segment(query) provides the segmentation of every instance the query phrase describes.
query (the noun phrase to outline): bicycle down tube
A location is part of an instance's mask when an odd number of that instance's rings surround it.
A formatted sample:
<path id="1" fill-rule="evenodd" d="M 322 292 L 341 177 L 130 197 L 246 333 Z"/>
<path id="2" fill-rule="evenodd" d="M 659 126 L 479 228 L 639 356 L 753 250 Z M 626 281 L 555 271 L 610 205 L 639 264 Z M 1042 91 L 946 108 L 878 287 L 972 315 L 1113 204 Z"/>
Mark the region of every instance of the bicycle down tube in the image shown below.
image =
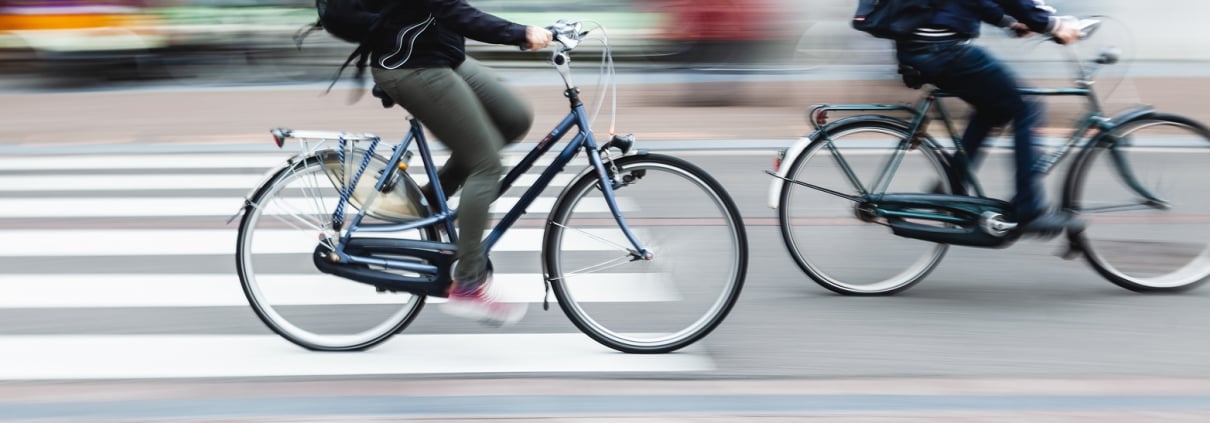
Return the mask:
<path id="1" fill-rule="evenodd" d="M 618 225 L 637 252 L 646 258 L 650 258 L 650 253 L 642 245 L 626 223 L 614 196 L 612 182 L 599 154 L 600 150 L 592 136 L 592 132 L 575 88 L 569 88 L 567 94 L 572 103 L 572 111 L 528 154 L 513 169 L 504 179 L 501 185 L 501 192 L 507 190 L 518 177 L 526 171 L 573 127 L 577 127 L 579 131 L 548 167 L 540 175 L 535 183 L 522 195 L 517 204 L 503 216 L 484 241 L 484 248 L 487 252 L 519 218 L 553 179 L 575 156 L 581 148 L 587 154 L 591 168 L 598 175 L 603 197 Z"/>

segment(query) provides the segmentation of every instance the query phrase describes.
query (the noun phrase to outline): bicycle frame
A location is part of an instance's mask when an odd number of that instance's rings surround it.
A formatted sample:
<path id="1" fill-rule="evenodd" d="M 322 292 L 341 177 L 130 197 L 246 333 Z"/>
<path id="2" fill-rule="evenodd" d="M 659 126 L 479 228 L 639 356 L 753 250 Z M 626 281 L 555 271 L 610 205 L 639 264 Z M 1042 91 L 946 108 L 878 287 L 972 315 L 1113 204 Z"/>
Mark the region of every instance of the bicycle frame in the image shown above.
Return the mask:
<path id="1" fill-rule="evenodd" d="M 633 248 L 631 255 L 638 259 L 649 258 L 651 254 L 641 243 L 627 224 L 614 197 L 614 184 L 601 154 L 602 150 L 595 141 L 578 89 L 572 85 L 568 76 L 567 59 L 565 53 L 556 53 L 563 61 L 554 61 L 566 84 L 565 96 L 570 100 L 571 111 L 516 165 L 503 177 L 497 198 L 504 193 L 545 154 L 558 142 L 573 129 L 578 130 L 570 141 L 524 193 L 516 204 L 497 222 L 483 242 L 486 254 L 511 226 L 515 224 L 537 197 L 580 151 L 586 152 L 591 168 L 599 178 L 599 185 L 607 205 L 615 220 Z M 411 127 L 403 141 L 396 146 L 384 172 L 375 185 L 376 191 L 381 193 L 383 187 L 397 169 L 405 151 L 415 142 L 439 203 L 440 211 L 435 215 L 397 224 L 362 224 L 367 206 L 349 221 L 348 230 L 332 249 L 339 262 L 380 266 L 391 269 L 430 274 L 438 272 L 438 266 L 407 261 L 369 257 L 346 253 L 345 248 L 355 232 L 397 232 L 442 224 L 452 243 L 457 243 L 457 233 L 452 221 L 457 212 L 449 209 L 437 173 L 437 167 L 432 158 L 430 149 L 420 123 L 414 119 L 409 119 Z M 360 175 L 360 171 L 342 195 L 333 219 L 337 222 L 344 220 L 339 215 Z M 373 139 L 362 165 L 363 170 L 379 140 Z"/>
<path id="2" fill-rule="evenodd" d="M 876 114 L 880 118 L 887 118 L 904 127 L 909 136 L 898 143 L 893 153 L 868 189 L 858 181 L 843 158 L 839 159 L 840 165 L 863 196 L 879 196 L 884 194 L 905 154 L 919 142 L 937 143 L 927 136 L 929 113 L 935 108 L 954 144 L 953 152 L 947 152 L 939 145 L 935 145 L 954 172 L 960 172 L 973 191 L 971 195 L 975 197 L 986 197 L 970 165 L 969 157 L 962 146 L 960 133 L 942 99 L 959 97 L 956 93 L 937 89 L 932 91 L 914 106 L 878 104 L 820 105 L 812 107 L 808 113 L 809 120 L 816 129 L 815 133 L 827 136 L 829 128 L 853 122 L 844 119 L 828 122 L 828 112 L 854 113 L 863 112 L 885 113 L 890 112 L 905 112 L 913 116 L 908 121 Z M 1091 147 L 1119 124 L 1151 111 L 1151 107 L 1138 107 L 1121 114 L 1121 119 L 1106 117 L 1091 82 L 1082 74 L 1073 88 L 1025 88 L 1017 90 L 1024 96 L 1039 97 L 1077 96 L 1087 98 L 1088 111 L 1074 121 L 1070 135 L 1057 149 L 1041 156 L 1033 165 L 1035 169 L 1046 176 L 1074 150 Z M 1148 198 L 1155 198 L 1138 184 L 1125 161 L 1120 161 L 1118 169 L 1127 183 Z M 791 162 L 814 139 L 806 137 L 784 154 L 783 163 Z M 781 185 L 776 182 L 770 190 L 770 205 L 775 208 Z M 943 215 L 920 216 L 913 212 L 912 217 L 946 221 L 951 220 Z M 783 166 L 775 176 L 784 183 L 788 166 Z M 826 192 L 830 190 L 799 181 L 788 181 Z M 872 115 L 859 115 L 852 118 L 870 117 Z"/>
<path id="3" fill-rule="evenodd" d="M 775 177 L 769 192 L 769 207 L 779 208 L 781 190 L 786 182 L 796 184 L 855 202 L 859 211 L 866 219 L 887 218 L 896 234 L 950 244 L 995 247 L 1011 241 L 1006 235 L 1017 227 L 1009 202 L 987 197 L 978 181 L 953 119 L 942 99 L 958 97 L 957 93 L 934 89 L 923 97 L 915 106 L 876 104 L 818 105 L 808 111 L 808 120 L 817 130 L 782 153 L 781 163 L 793 164 L 809 145 L 822 141 L 857 194 L 850 195 L 804 181 L 788 179 L 789 165 L 778 167 L 777 172 L 767 172 Z M 1115 147 L 1117 126 L 1155 114 L 1151 107 L 1136 107 L 1114 117 L 1106 117 L 1092 85 L 1093 66 L 1081 67 L 1073 88 L 1044 89 L 1028 88 L 1017 90 L 1021 95 L 1030 97 L 1077 96 L 1087 98 L 1087 112 L 1075 120 L 1069 137 L 1053 151 L 1042 155 L 1032 165 L 1034 170 L 1045 176 L 1075 150 L 1085 151 L 1091 148 L 1108 147 L 1119 177 L 1152 207 L 1164 207 L 1167 203 L 1139 183 L 1129 163 Z M 899 140 L 871 183 L 867 187 L 858 177 L 830 136 L 837 128 L 877 124 L 901 128 L 907 135 Z M 918 193 L 887 193 L 888 189 L 900 165 L 909 151 L 922 143 L 938 154 L 953 183 L 962 183 L 950 194 Z M 949 151 L 928 135 L 927 131 L 934 107 L 954 143 Z M 1116 53 L 1106 51 L 1093 62 L 1097 65 L 1116 62 Z M 957 226 L 948 228 L 916 224 L 909 220 L 924 220 Z M 828 112 L 856 114 L 829 122 Z M 891 112 L 907 112 L 911 118 L 887 116 Z"/>
<path id="4" fill-rule="evenodd" d="M 1094 128 L 1098 131 L 1103 131 L 1111 128 L 1110 119 L 1104 115 L 1095 93 L 1089 87 L 1051 89 L 1027 88 L 1017 90 L 1024 96 L 1041 97 L 1052 97 L 1075 96 L 1087 98 L 1089 110 L 1075 120 L 1070 133 L 1066 139 L 1056 150 L 1042 155 L 1031 166 L 1043 175 L 1049 175 L 1054 168 L 1075 149 L 1088 147 L 1096 136 L 1084 136 L 1088 131 Z M 945 98 L 954 98 L 958 95 L 940 90 L 936 90 L 923 100 L 919 108 L 921 114 L 926 113 L 930 107 L 936 107 L 947 131 L 954 143 L 955 150 L 946 157 L 953 164 L 958 165 L 956 170 L 963 172 L 966 181 L 970 183 L 975 195 L 981 197 L 985 196 L 981 186 L 969 165 L 970 161 L 952 117 L 941 100 Z M 912 124 L 920 127 L 927 119 L 916 119 Z"/>

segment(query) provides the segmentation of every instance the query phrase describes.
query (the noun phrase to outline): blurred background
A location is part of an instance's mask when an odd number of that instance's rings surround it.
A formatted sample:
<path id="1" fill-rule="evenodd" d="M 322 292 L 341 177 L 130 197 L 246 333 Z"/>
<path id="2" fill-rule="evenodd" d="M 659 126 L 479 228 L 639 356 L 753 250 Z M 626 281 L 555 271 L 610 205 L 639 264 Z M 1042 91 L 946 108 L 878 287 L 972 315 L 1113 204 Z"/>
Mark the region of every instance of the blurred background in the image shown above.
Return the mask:
<path id="1" fill-rule="evenodd" d="M 309 35 L 300 51 L 292 38 L 303 26 L 315 21 L 314 1 L 306 0 L 1 0 L 0 5 L 0 52 L 6 76 L 36 76 L 64 81 L 91 82 L 120 79 L 159 79 L 242 82 L 293 82 L 330 76 L 332 69 L 324 66 L 342 62 L 351 47 L 320 32 Z M 764 57 L 776 57 L 790 50 L 802 31 L 798 13 L 785 13 L 786 7 L 802 3 L 782 0 L 584 0 L 562 1 L 538 0 L 481 0 L 472 3 L 484 10 L 518 22 L 544 25 L 561 18 L 597 20 L 609 29 L 620 59 L 701 66 L 748 65 Z M 510 59 L 515 49 L 471 43 L 472 54 L 488 59 Z"/>
<path id="2" fill-rule="evenodd" d="M 742 417 L 709 421 L 804 421 L 785 412 L 865 421 L 1158 421 L 1183 411 L 1197 414 L 1173 421 L 1210 422 L 1209 287 L 1179 295 L 1137 295 L 1108 284 L 1081 260 L 1059 260 L 1060 242 L 1027 242 L 1006 250 L 956 249 L 924 284 L 896 297 L 845 299 L 812 284 L 785 252 L 775 211 L 767 207 L 768 170 L 778 153 L 812 129 L 803 114 L 812 103 L 911 102 L 923 95 L 898 82 L 889 41 L 872 38 L 848 27 L 857 0 L 468 0 L 484 10 L 524 24 L 547 25 L 559 19 L 595 20 L 606 27 L 618 66 L 618 133 L 635 133 L 646 148 L 685 157 L 714 175 L 739 204 L 750 237 L 751 265 L 740 303 L 720 329 L 686 352 L 656 357 L 613 354 L 580 334 L 555 308 L 542 314 L 536 301 L 522 325 L 503 331 L 426 312 L 398 339 L 367 353 L 323 355 L 303 351 L 274 336 L 248 308 L 233 268 L 234 226 L 226 221 L 265 172 L 291 155 L 271 144 L 270 128 L 371 132 L 393 142 L 407 131 L 404 112 L 364 100 L 350 107 L 348 72 L 330 96 L 321 95 L 353 47 L 316 31 L 298 49 L 293 37 L 317 18 L 313 0 L 0 0 L 0 393 L 0 420 L 164 421 L 170 418 L 349 422 L 342 415 L 311 421 L 293 416 L 347 412 L 433 417 L 462 417 L 466 403 L 501 394 L 492 411 L 520 420 L 538 415 L 606 415 L 597 421 L 640 419 L 659 409 L 703 417 L 712 403 Z M 1202 0 L 1050 0 L 1064 15 L 1110 15 L 1095 37 L 1068 50 L 1036 38 L 1021 41 L 987 26 L 980 41 L 1036 86 L 1071 86 L 1071 50 L 1088 60 L 1107 47 L 1121 49 L 1124 62 L 1100 71 L 1096 86 L 1112 112 L 1140 103 L 1210 123 L 1203 99 L 1210 90 L 1209 2 Z M 536 121 L 526 141 L 535 141 L 568 111 L 561 82 L 542 54 L 469 41 L 469 53 L 493 66 L 534 106 Z M 596 107 L 600 44 L 586 43 L 576 53 L 576 74 L 587 104 Z M 1011 194 L 1011 154 L 996 154 L 983 166 L 989 195 Z M 1064 135 L 1081 104 L 1058 98 L 1047 102 L 1047 135 Z M 504 256 L 523 281 L 541 263 L 537 248 Z M 1200 165 L 1172 166 L 1184 181 L 1204 178 Z M 856 255 L 838 264 L 857 269 L 870 264 L 867 257 Z M 1047 186 L 1058 199 L 1063 172 L 1056 172 Z M 327 395 L 354 404 L 347 409 L 319 400 Z M 487 363 L 489 370 L 467 370 L 467 362 Z"/>
<path id="3" fill-rule="evenodd" d="M 322 79 L 332 74 L 331 64 L 340 63 L 351 47 L 319 32 L 308 37 L 301 50 L 295 47 L 293 35 L 316 17 L 312 0 L 0 0 L 0 57 L 5 77 L 38 77 L 45 82 L 95 83 L 110 80 L 170 80 L 186 82 L 293 82 Z M 848 0 L 476 0 L 473 5 L 515 21 L 542 25 L 562 18 L 595 20 L 607 27 L 619 61 L 629 64 L 714 71 L 807 70 L 823 66 L 890 62 L 888 44 L 849 29 L 848 22 L 854 5 Z M 1058 0 L 1049 2 L 1068 15 L 1104 14 L 1123 20 L 1126 27 L 1144 30 L 1129 34 L 1134 58 L 1142 60 L 1210 60 L 1210 49 L 1193 45 L 1185 39 L 1205 39 L 1208 30 L 1194 22 L 1179 22 L 1184 17 L 1210 16 L 1210 3 L 1183 0 L 1083 2 Z M 517 55 L 515 49 L 471 43 L 471 54 L 489 60 L 508 60 Z M 1053 57 L 1022 50 L 1018 42 L 1000 50 L 1007 59 L 1047 60 Z M 996 47 L 1003 34 L 989 33 L 984 42 Z M 1179 31 L 1154 31 L 1164 26 L 1183 28 Z"/>

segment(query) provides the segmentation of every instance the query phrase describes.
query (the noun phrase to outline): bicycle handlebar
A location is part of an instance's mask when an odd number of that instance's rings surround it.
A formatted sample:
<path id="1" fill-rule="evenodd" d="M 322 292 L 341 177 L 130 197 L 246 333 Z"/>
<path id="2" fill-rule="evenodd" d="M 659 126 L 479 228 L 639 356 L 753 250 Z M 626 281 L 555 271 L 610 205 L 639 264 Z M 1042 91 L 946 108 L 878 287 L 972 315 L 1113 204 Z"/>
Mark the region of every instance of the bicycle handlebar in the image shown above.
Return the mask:
<path id="1" fill-rule="evenodd" d="M 564 52 L 574 50 L 590 31 L 584 31 L 580 22 L 574 21 L 558 20 L 556 23 L 546 28 L 553 34 L 554 41 L 559 43 L 562 46 L 560 50 Z"/>
<path id="2" fill-rule="evenodd" d="M 1062 16 L 1057 18 L 1059 19 L 1074 24 L 1079 31 L 1079 36 L 1078 40 L 1083 40 L 1095 33 L 1100 26 L 1102 22 L 1101 20 L 1092 18 L 1081 19 L 1073 16 Z M 1006 32 L 1011 36 L 1018 37 L 1023 37 L 1033 32 L 1028 30 L 1020 30 L 1013 28 L 1006 28 Z M 1047 40 L 1059 43 L 1058 39 L 1051 34 L 1044 34 Z"/>
<path id="3" fill-rule="evenodd" d="M 1102 22 L 1101 20 L 1092 18 L 1081 19 L 1073 16 L 1063 16 L 1058 19 L 1064 20 L 1076 26 L 1076 27 L 1079 32 L 1078 40 L 1085 40 L 1098 30 Z M 1053 36 L 1049 36 L 1050 40 L 1057 41 Z"/>

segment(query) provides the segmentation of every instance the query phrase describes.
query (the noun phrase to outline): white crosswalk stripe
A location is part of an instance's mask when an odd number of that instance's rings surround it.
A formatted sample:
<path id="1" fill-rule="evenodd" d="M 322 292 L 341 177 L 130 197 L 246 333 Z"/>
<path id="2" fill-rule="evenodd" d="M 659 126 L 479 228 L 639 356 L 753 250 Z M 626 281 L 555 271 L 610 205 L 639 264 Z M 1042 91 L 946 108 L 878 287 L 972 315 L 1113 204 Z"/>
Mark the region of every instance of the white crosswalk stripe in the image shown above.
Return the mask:
<path id="1" fill-rule="evenodd" d="M 91 310 L 171 313 L 178 309 L 231 309 L 251 317 L 237 274 L 201 268 L 160 272 L 121 271 L 129 263 L 228 257 L 234 262 L 237 224 L 221 225 L 241 208 L 242 196 L 263 178 L 262 172 L 290 156 L 286 154 L 170 154 L 0 158 L 0 259 L 11 264 L 0 270 L 0 313 L 19 318 L 6 327 L 15 327 L 25 313 L 87 313 Z M 146 335 L 133 328 L 130 334 L 84 333 L 0 334 L 0 380 L 221 377 L 538 372 L 668 372 L 712 370 L 713 363 L 701 347 L 691 347 L 676 355 L 644 356 L 619 354 L 578 333 L 493 333 L 401 334 L 372 350 L 357 354 L 325 354 L 306 351 L 274 335 L 238 333 L 164 335 L 162 329 Z M 375 294 L 373 287 L 320 274 L 264 273 L 257 279 L 266 289 L 287 286 L 298 295 L 283 299 L 288 305 L 398 303 L 401 294 Z M 518 227 L 509 230 L 493 248 L 493 252 L 532 255 L 530 271 L 497 272 L 493 288 L 500 300 L 538 304 L 556 299 L 547 295 L 539 267 L 542 228 Z M 582 280 L 587 289 L 576 297 L 582 302 L 675 301 L 680 295 L 664 275 L 599 274 Z M 299 241 L 297 231 L 269 230 L 258 233 L 258 250 L 284 254 L 308 254 L 314 246 L 314 237 Z M 576 251 L 609 250 L 594 238 L 618 240 L 620 235 L 601 233 L 568 237 L 566 248 Z M 555 196 L 575 174 L 561 174 L 527 212 L 540 215 L 549 212 Z M 515 193 L 531 185 L 537 176 L 531 170 L 493 208 L 498 215 L 516 203 Z M 112 227 L 115 219 L 124 223 L 168 218 L 163 224 Z M 112 261 L 117 268 L 93 269 L 100 260 Z M 603 201 L 584 205 L 606 212 Z M 28 218 L 49 222 L 26 226 Z M 634 207 L 621 201 L 623 211 Z"/>
<path id="2" fill-rule="evenodd" d="M 67 230 L 58 229 L 38 230 L 0 230 L 0 256 L 19 257 L 44 256 L 169 256 L 192 255 L 234 255 L 237 233 L 234 223 L 230 230 L 206 229 L 146 230 L 142 229 L 89 229 Z M 279 230 L 257 231 L 258 251 L 262 253 L 308 253 L 313 251 L 315 238 L 299 231 Z M 496 252 L 538 252 L 540 248 L 542 229 L 526 228 L 514 228 L 508 230 L 492 250 Z M 579 251 L 593 251 L 601 249 L 601 243 L 585 237 L 569 237 L 564 250 Z M 608 232 L 592 230 L 587 232 L 603 237 Z M 383 237 L 390 236 L 383 234 L 366 234 L 366 236 Z"/>
<path id="3" fill-rule="evenodd" d="M 243 205 L 243 197 L 215 198 L 163 197 L 152 198 L 122 197 L 101 198 L 16 198 L 0 199 L 0 218 L 33 218 L 135 217 L 176 216 L 217 216 L 225 218 L 237 212 Z M 550 212 L 554 205 L 554 198 L 540 196 L 527 208 L 528 212 L 545 214 Z M 493 203 L 493 213 L 502 214 L 517 204 L 519 197 L 502 197 Z M 588 198 L 585 204 L 586 210 L 597 212 L 607 212 L 608 208 L 602 199 Z M 631 205 L 621 201 L 619 205 L 624 213 Z M 460 201 L 454 199 L 448 203 L 456 208 Z"/>
<path id="4" fill-rule="evenodd" d="M 14 197 L 22 193 L 34 193 L 52 191 L 126 191 L 215 189 L 248 190 L 262 180 L 261 175 L 237 174 L 195 174 L 189 175 L 156 173 L 156 174 L 122 175 L 40 175 L 35 177 L 27 176 L 0 176 L 0 192 L 7 193 L 6 197 Z M 539 175 L 526 173 L 519 178 L 514 187 L 530 187 Z M 567 174 L 555 175 L 552 186 L 560 186 L 568 184 L 575 175 Z M 423 175 L 413 175 L 418 184 L 425 184 L 428 178 Z"/>
<path id="5" fill-rule="evenodd" d="M 194 169 L 227 169 L 246 168 L 269 169 L 283 163 L 292 153 L 284 152 L 280 154 L 158 154 L 136 155 L 86 155 L 72 156 L 0 157 L 0 169 L 17 171 L 26 170 L 42 171 L 49 170 L 75 171 L 80 170 L 144 170 L 148 169 L 169 170 Z M 503 157 L 502 162 L 506 167 L 519 163 L 522 155 L 510 154 Z M 550 154 L 534 162 L 536 166 L 547 166 L 553 159 Z M 433 158 L 435 163 L 443 163 L 449 156 L 435 154 Z M 417 156 L 412 162 L 419 170 L 419 160 Z"/>
<path id="6" fill-rule="evenodd" d="M 404 334 L 369 351 L 353 354 L 325 354 L 306 351 L 273 336 L 88 335 L 10 336 L 0 337 L 0 351 L 4 351 L 5 360 L 0 360 L 0 380 L 79 379 L 184 378 L 233 377 L 492 373 L 543 372 L 653 372 L 708 371 L 714 368 L 710 359 L 699 352 L 669 355 L 627 355 L 607 350 L 581 334 L 488 334 L 408 335 Z M 48 366 L 32 366 L 28 363 L 54 363 Z"/>
<path id="7" fill-rule="evenodd" d="M 0 308 L 94 308 L 247 306 L 248 302 L 239 288 L 239 278 L 233 274 L 117 274 L 95 275 L 55 274 L 0 274 Z M 374 289 L 366 285 L 348 282 L 342 279 L 314 274 L 270 274 L 257 276 L 258 284 L 269 290 L 289 288 L 295 297 L 274 301 L 280 305 L 367 304 L 391 304 L 400 302 L 398 298 L 390 295 L 364 295 Z M 642 275 L 609 274 L 581 276 L 577 283 L 590 286 L 578 292 L 578 302 L 639 301 L 671 301 L 678 297 L 676 291 L 662 282 L 658 274 Z M 542 303 L 544 294 L 541 275 L 536 273 L 506 273 L 495 276 L 492 287 L 500 301 Z M 439 304 L 440 298 L 429 300 Z"/>

